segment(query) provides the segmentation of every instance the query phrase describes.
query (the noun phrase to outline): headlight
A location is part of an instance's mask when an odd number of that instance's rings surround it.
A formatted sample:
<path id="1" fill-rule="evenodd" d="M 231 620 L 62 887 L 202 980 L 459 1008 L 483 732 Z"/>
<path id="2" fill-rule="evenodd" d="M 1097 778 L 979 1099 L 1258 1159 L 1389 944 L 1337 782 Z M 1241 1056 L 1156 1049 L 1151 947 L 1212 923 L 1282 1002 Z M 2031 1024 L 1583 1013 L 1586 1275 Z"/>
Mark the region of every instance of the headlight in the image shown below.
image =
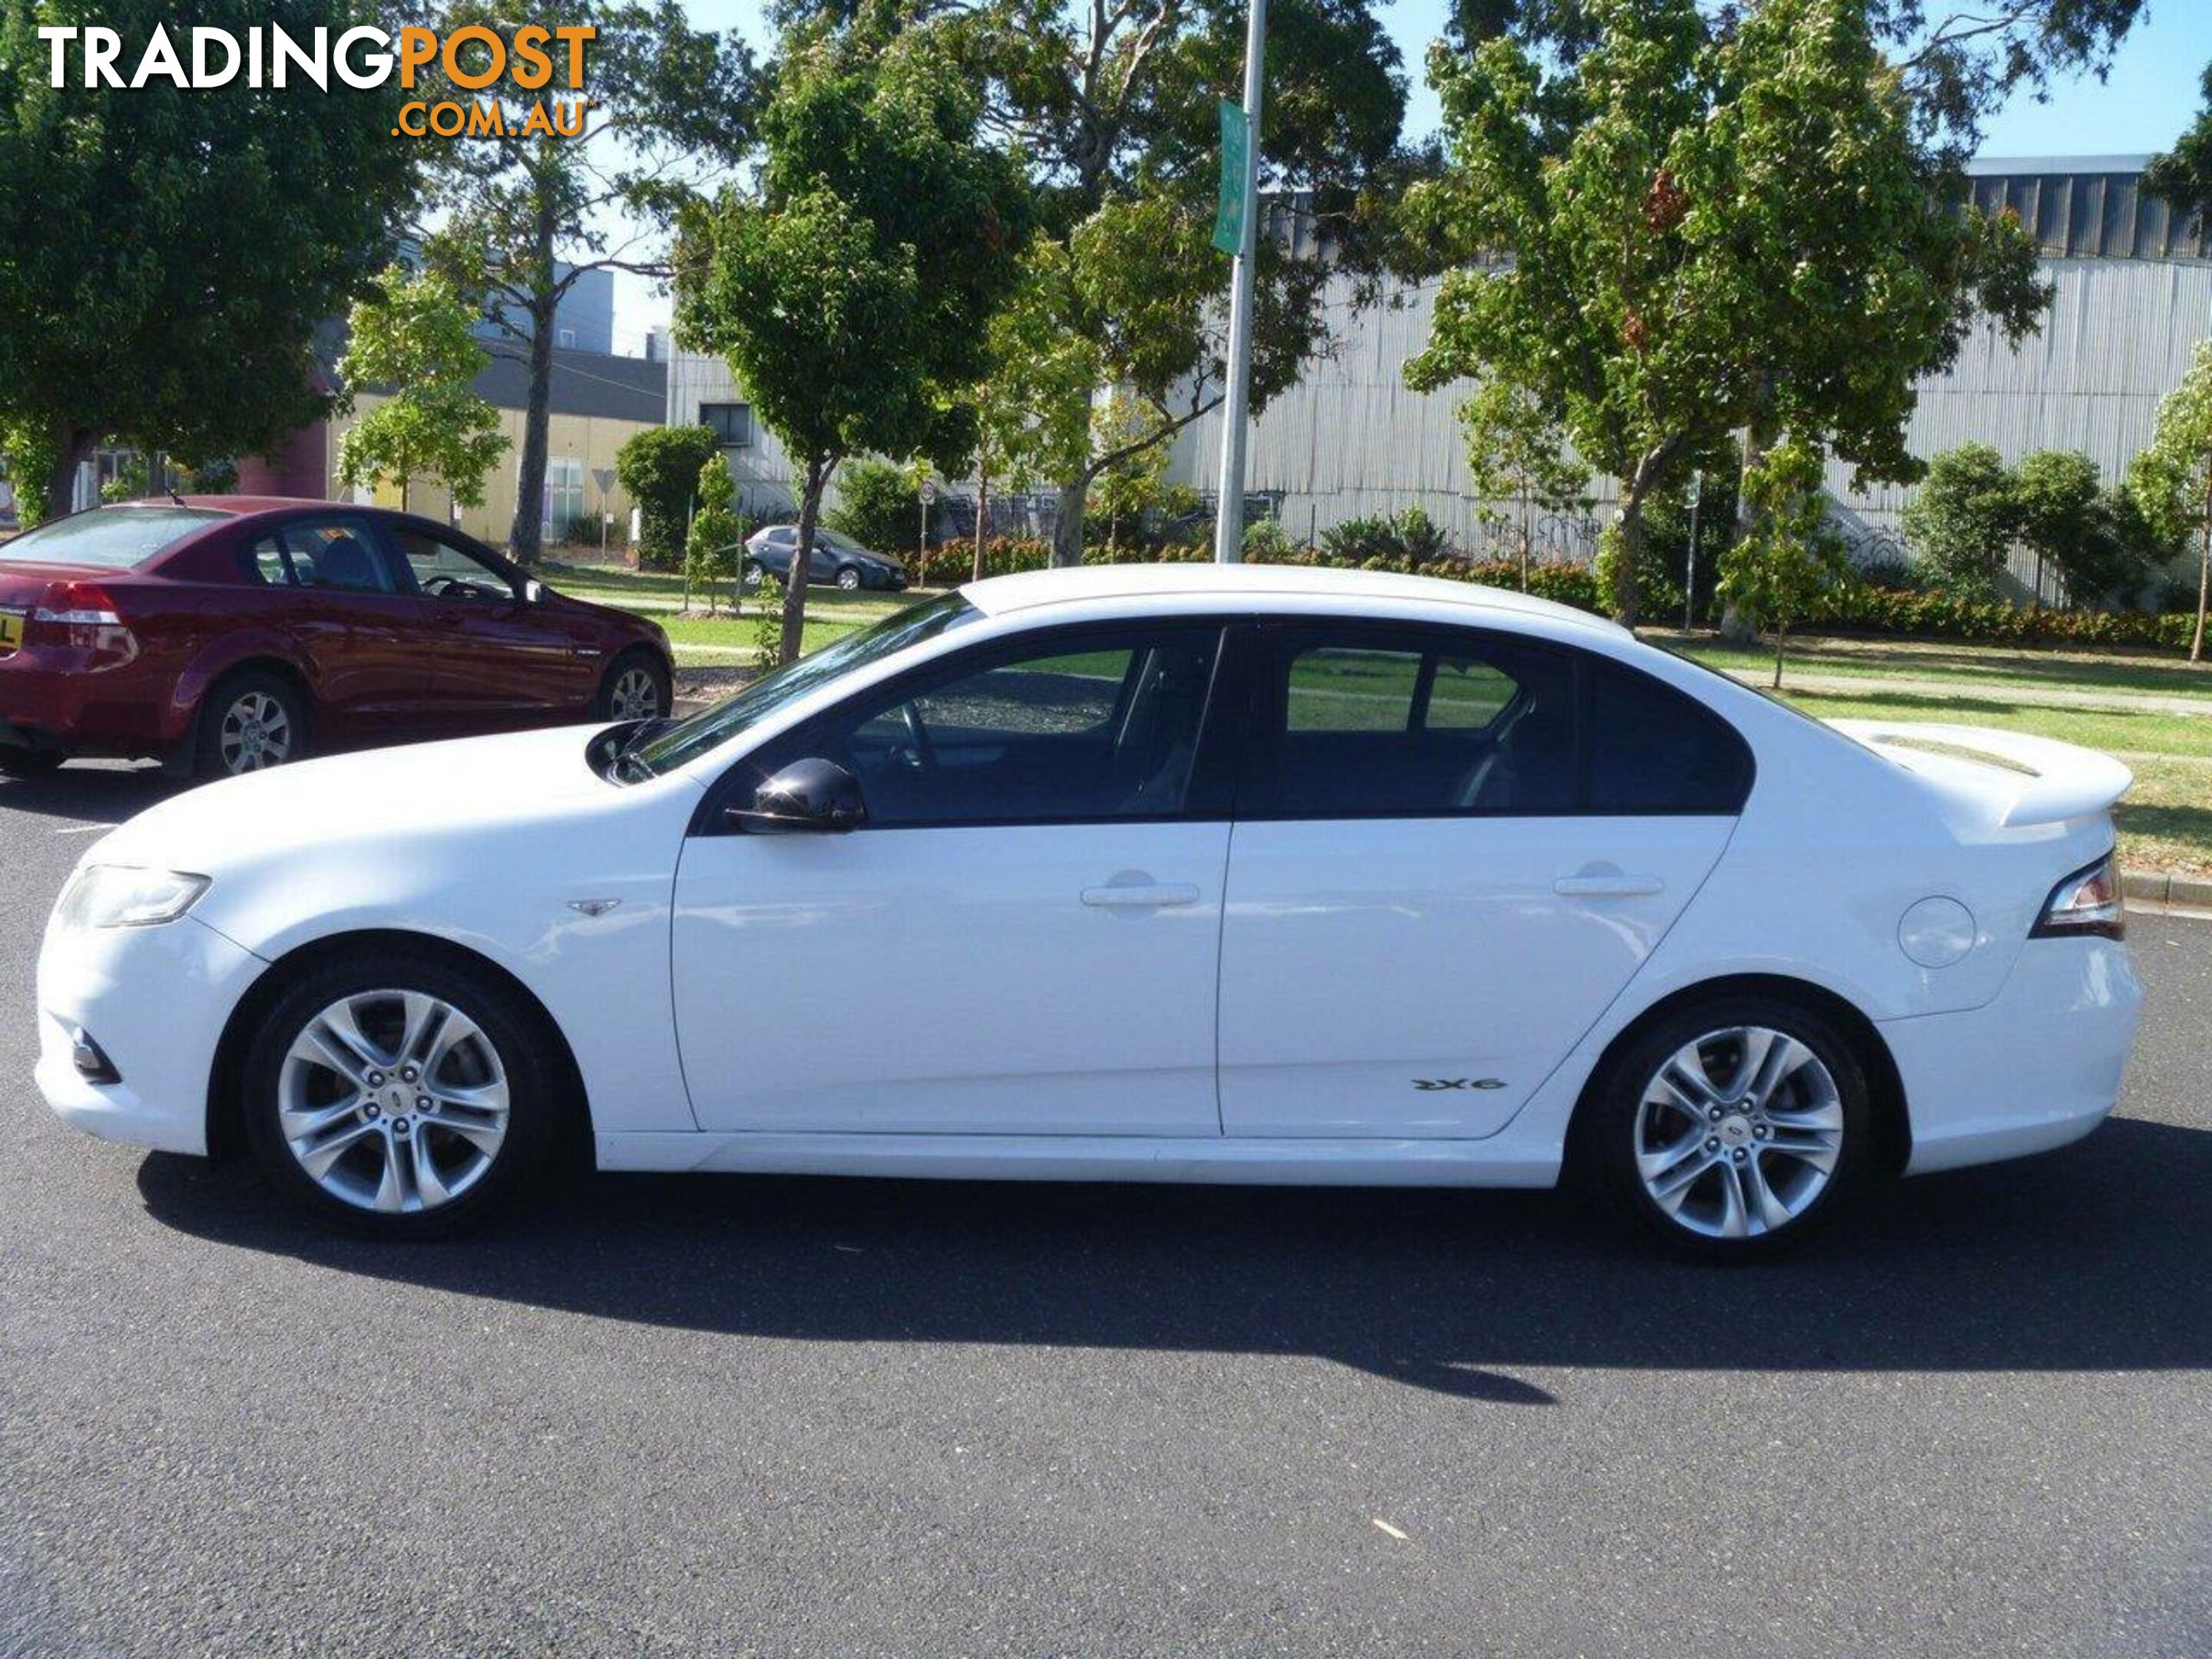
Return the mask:
<path id="1" fill-rule="evenodd" d="M 211 884 L 209 877 L 198 874 L 118 866 L 93 866 L 82 870 L 64 895 L 56 911 L 56 924 L 72 929 L 152 926 L 173 921 L 185 915 Z"/>

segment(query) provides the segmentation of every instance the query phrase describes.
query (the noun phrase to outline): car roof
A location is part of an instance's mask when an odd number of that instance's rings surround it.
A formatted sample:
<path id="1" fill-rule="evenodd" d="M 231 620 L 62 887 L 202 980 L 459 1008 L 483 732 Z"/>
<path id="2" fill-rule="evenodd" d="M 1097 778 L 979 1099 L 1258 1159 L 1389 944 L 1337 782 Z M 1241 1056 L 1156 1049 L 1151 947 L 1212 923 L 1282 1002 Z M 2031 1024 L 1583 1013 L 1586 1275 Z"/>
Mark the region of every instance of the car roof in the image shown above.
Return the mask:
<path id="1" fill-rule="evenodd" d="M 1362 570 L 1287 565 L 1152 562 L 1096 565 L 1020 573 L 969 584 L 960 592 L 978 610 L 993 616 L 1041 608 L 1146 598 L 1210 599 L 1237 605 L 1274 599 L 1324 599 L 1334 602 L 1447 605 L 1476 613 L 1535 618 L 1632 637 L 1617 624 L 1571 606 L 1516 592 L 1460 580 Z"/>

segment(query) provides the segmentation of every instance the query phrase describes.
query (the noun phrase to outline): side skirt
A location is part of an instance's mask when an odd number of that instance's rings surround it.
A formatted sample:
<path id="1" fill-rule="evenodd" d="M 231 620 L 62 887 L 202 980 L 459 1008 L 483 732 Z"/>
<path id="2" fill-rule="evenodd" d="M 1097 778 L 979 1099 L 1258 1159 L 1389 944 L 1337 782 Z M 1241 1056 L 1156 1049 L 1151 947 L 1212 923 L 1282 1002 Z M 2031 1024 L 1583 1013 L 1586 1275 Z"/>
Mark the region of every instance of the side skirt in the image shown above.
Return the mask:
<path id="1" fill-rule="evenodd" d="M 1333 1186 L 1437 1186 L 1550 1188 L 1560 1173 L 1558 1147 L 1514 1146 L 1490 1140 L 1265 1139 L 721 1132 L 597 1133 L 597 1165 L 604 1170 L 775 1173 L 975 1180 L 1136 1182 Z"/>

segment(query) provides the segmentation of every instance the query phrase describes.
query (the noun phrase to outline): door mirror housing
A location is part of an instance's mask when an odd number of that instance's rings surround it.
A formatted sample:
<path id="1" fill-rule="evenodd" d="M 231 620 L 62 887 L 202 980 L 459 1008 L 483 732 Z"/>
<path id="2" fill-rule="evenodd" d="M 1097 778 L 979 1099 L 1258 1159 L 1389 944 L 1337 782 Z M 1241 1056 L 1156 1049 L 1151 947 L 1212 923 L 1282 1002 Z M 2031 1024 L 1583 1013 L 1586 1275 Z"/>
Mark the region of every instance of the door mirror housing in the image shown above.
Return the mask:
<path id="1" fill-rule="evenodd" d="M 841 833 L 854 830 L 866 818 L 860 782 L 847 769 L 824 758 L 805 758 L 788 764 L 757 787 L 749 808 L 727 808 L 725 817 L 732 825 L 751 833 Z"/>
<path id="2" fill-rule="evenodd" d="M 523 585 L 522 596 L 525 604 L 534 605 L 543 604 L 548 596 L 548 591 L 541 580 L 532 578 L 526 580 Z"/>

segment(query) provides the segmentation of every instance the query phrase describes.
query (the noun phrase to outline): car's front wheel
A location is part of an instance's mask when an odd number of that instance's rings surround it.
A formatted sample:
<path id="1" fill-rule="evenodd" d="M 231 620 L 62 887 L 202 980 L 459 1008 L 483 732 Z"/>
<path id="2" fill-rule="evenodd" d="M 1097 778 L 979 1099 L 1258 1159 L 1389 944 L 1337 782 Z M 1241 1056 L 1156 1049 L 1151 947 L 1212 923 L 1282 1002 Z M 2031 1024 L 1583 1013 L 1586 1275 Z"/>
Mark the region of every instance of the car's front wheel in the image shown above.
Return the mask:
<path id="1" fill-rule="evenodd" d="M 842 591 L 849 592 L 858 591 L 863 585 L 862 575 L 858 568 L 849 565 L 838 568 L 836 577 L 836 585 Z"/>
<path id="2" fill-rule="evenodd" d="M 672 687 L 666 665 L 648 651 L 633 651 L 619 658 L 606 672 L 595 702 L 594 714 L 597 719 L 622 721 L 656 719 L 669 714 L 672 707 Z"/>
<path id="3" fill-rule="evenodd" d="M 330 1220 L 392 1237 L 435 1237 L 480 1219 L 538 1167 L 558 1135 L 568 1106 L 558 1072 L 547 1063 L 545 1036 L 510 993 L 484 976 L 434 957 L 396 951 L 366 952 L 306 973 L 266 1013 L 252 1040 L 244 1072 L 246 1137 L 262 1171 L 279 1190 Z"/>
<path id="4" fill-rule="evenodd" d="M 1577 1119 L 1575 1158 L 1617 1206 L 1677 1251 L 1717 1260 L 1753 1260 L 1793 1244 L 1832 1218 L 1875 1164 L 1871 1096 L 1866 1072 L 1850 1041 L 1814 1010 L 1777 997 L 1716 997 L 1677 1010 L 1644 1031 L 1606 1064 Z"/>
<path id="5" fill-rule="evenodd" d="M 766 577 L 764 568 L 756 561 L 747 560 L 742 567 L 741 574 L 742 586 L 748 591 L 757 590 L 761 586 Z"/>

